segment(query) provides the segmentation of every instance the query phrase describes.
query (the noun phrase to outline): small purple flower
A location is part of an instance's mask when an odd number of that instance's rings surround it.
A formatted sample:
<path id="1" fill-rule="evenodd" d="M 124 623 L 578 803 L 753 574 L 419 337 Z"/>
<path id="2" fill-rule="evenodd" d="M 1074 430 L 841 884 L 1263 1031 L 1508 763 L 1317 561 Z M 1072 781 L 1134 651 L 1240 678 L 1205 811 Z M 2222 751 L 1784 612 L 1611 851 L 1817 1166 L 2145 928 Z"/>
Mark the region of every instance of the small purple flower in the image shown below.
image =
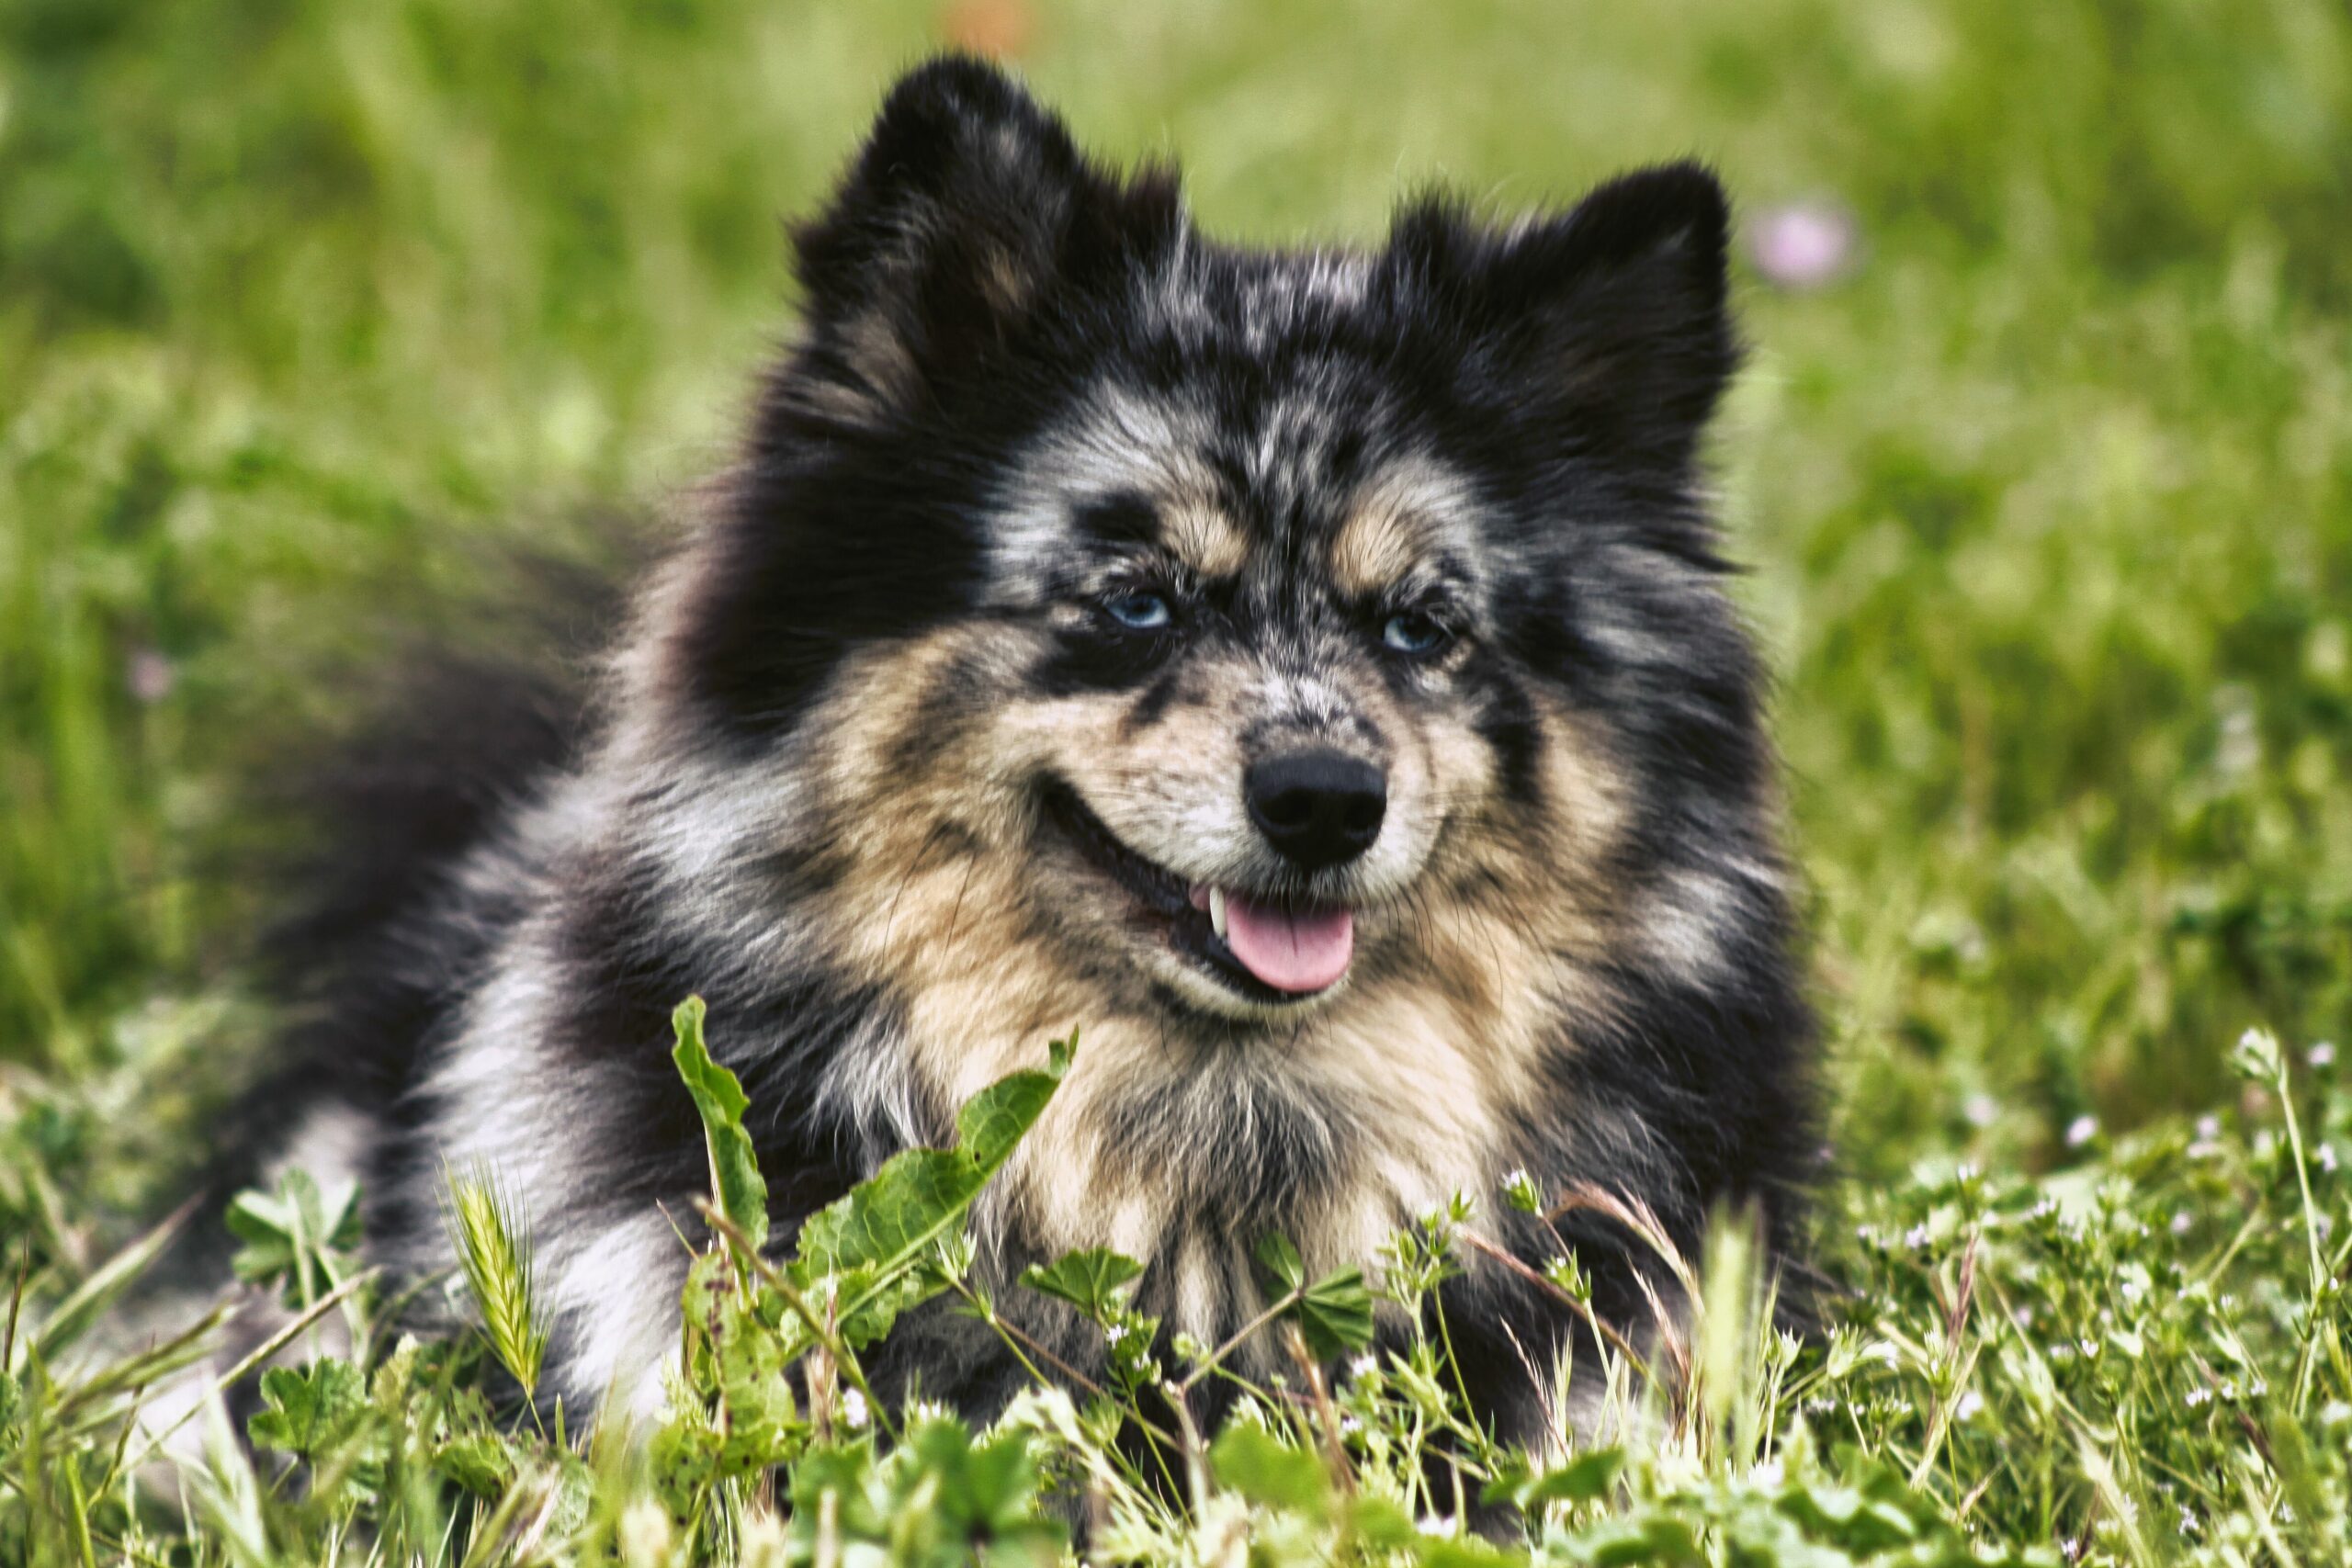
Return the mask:
<path id="1" fill-rule="evenodd" d="M 172 692 L 176 677 L 175 668 L 166 656 L 152 647 L 142 647 L 133 651 L 128 660 L 125 671 L 126 685 L 132 698 L 142 705 L 152 705 L 162 701 Z"/>
<path id="2" fill-rule="evenodd" d="M 1849 210 L 1830 201 L 1815 199 L 1792 202 L 1763 209 L 1748 228 L 1747 246 L 1758 274 L 1776 286 L 1793 290 L 1818 288 L 1841 278 L 1852 270 L 1859 252 L 1859 228 Z"/>

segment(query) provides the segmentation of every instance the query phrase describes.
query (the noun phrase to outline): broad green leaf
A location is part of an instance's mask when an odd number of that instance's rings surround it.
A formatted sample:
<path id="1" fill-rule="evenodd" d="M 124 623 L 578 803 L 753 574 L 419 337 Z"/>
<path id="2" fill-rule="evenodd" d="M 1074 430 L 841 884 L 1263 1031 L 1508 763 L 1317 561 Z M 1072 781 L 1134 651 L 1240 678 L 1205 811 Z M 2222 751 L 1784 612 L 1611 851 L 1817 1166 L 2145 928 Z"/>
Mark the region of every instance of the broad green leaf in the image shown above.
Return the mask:
<path id="1" fill-rule="evenodd" d="M 977 1541 L 1017 1534 L 1042 1522 L 1035 1517 L 1040 1477 L 1027 1443 L 1015 1433 L 978 1441 L 961 1419 L 925 1420 L 908 1434 L 905 1447 L 915 1472 L 900 1483 L 910 1490 L 922 1486 L 923 1476 L 937 1477 L 937 1506 L 961 1537 Z"/>
<path id="2" fill-rule="evenodd" d="M 1525 1568 L 1528 1560 L 1524 1553 L 1508 1552 L 1474 1536 L 1422 1538 L 1417 1542 L 1417 1556 L 1423 1568 Z"/>
<path id="3" fill-rule="evenodd" d="M 912 1149 L 893 1156 L 869 1179 L 808 1220 L 801 1233 L 797 1255 L 820 1272 L 843 1273 L 865 1265 L 895 1266 L 907 1260 L 944 1232 L 979 1190 L 986 1175 L 959 1149 Z"/>
<path id="4" fill-rule="evenodd" d="M 870 1179 L 808 1220 L 800 1232 L 794 1273 L 804 1290 L 827 1274 L 841 1276 L 836 1301 L 842 1337 L 854 1348 L 879 1337 L 897 1315 L 924 1292 L 906 1272 L 952 1229 L 1041 1113 L 1069 1066 L 1070 1045 L 1056 1042 L 1046 1069 L 1014 1074 L 976 1095 L 956 1118 L 961 1139 L 955 1149 L 912 1149 L 893 1156 Z"/>
<path id="5" fill-rule="evenodd" d="M 1297 1322 L 1316 1357 L 1325 1360 L 1370 1345 L 1374 1331 L 1373 1301 L 1360 1267 L 1340 1269 L 1302 1291 L 1306 1267 L 1295 1246 L 1280 1233 L 1269 1233 L 1260 1240 L 1254 1255 L 1267 1277 L 1268 1293 L 1276 1299 L 1296 1293 L 1300 1298 L 1285 1314 Z"/>
<path id="6" fill-rule="evenodd" d="M 1295 1312 L 1313 1354 L 1327 1360 L 1348 1351 L 1363 1349 L 1371 1343 L 1374 1333 L 1373 1300 L 1361 1269 L 1352 1266 L 1333 1272 L 1307 1289 Z"/>
<path id="7" fill-rule="evenodd" d="M 1120 1307 L 1122 1292 L 1143 1274 L 1143 1264 L 1108 1248 L 1095 1248 L 1066 1255 L 1050 1265 L 1030 1267 L 1021 1277 L 1022 1285 L 1071 1303 L 1091 1319 L 1102 1322 Z"/>
<path id="8" fill-rule="evenodd" d="M 1075 1038 L 1049 1043 L 1046 1068 L 1014 1073 L 974 1095 L 957 1115 L 959 1150 L 986 1174 L 993 1174 L 1010 1156 L 1018 1141 L 1035 1122 L 1067 1072 L 1075 1046 Z"/>
<path id="9" fill-rule="evenodd" d="M 1260 1427 L 1238 1424 L 1229 1427 L 1212 1445 L 1210 1458 L 1213 1473 L 1223 1486 L 1255 1504 L 1321 1519 L 1329 1503 L 1330 1481 L 1320 1457 L 1284 1442 Z"/>
<path id="10" fill-rule="evenodd" d="M 366 1378 L 359 1369 L 340 1359 L 325 1359 L 303 1368 L 272 1368 L 263 1373 L 260 1388 L 266 1408 L 253 1415 L 247 1427 L 254 1445 L 313 1458 L 330 1451 L 367 1425 L 370 1412 Z"/>
<path id="11" fill-rule="evenodd" d="M 767 1189 L 757 1164 L 754 1147 L 741 1119 L 750 1103 L 736 1076 L 712 1060 L 704 1040 L 705 1004 L 700 997 L 690 997 L 675 1010 L 673 1021 L 676 1040 L 672 1057 L 696 1107 L 705 1130 L 713 1196 L 722 1215 L 746 1235 L 755 1250 L 764 1246 L 768 1232 Z"/>
<path id="12" fill-rule="evenodd" d="M 1809 1488 L 1792 1489 L 1778 1502 L 1780 1510 L 1802 1526 L 1809 1536 L 1826 1540 L 1864 1555 L 1892 1550 L 1916 1538 L 1918 1529 L 1897 1501 L 1869 1495 L 1870 1491 L 1825 1483 Z"/>
<path id="13" fill-rule="evenodd" d="M 724 1437 L 717 1455 L 719 1474 L 729 1477 L 752 1476 L 791 1458 L 798 1444 L 798 1414 L 788 1372 L 787 1342 L 760 1321 L 738 1293 L 729 1290 L 715 1295 L 716 1311 L 709 1325 L 720 1407 L 725 1414 Z"/>
<path id="14" fill-rule="evenodd" d="M 228 1227 L 243 1244 L 231 1261 L 235 1277 L 251 1283 L 281 1284 L 286 1301 L 297 1306 L 332 1291 L 335 1281 L 325 1255 L 352 1252 L 361 1241 L 357 1186 L 347 1182 L 323 1194 L 309 1173 L 299 1169 L 288 1171 L 274 1194 L 248 1189 L 231 1201 L 224 1219 Z"/>
<path id="15" fill-rule="evenodd" d="M 1305 1280 L 1304 1264 L 1296 1249 L 1287 1237 L 1278 1233 L 1269 1233 L 1256 1245 L 1255 1257 L 1271 1279 L 1271 1293 L 1279 1296 L 1295 1292 Z"/>
<path id="16" fill-rule="evenodd" d="M 439 1444 L 433 1451 L 431 1464 L 435 1471 L 476 1496 L 494 1499 L 503 1495 L 515 1474 L 515 1462 L 507 1443 L 492 1432 L 471 1432 Z"/>
<path id="17" fill-rule="evenodd" d="M 1390 1499 L 1359 1494 L 1348 1498 L 1345 1513 L 1347 1527 L 1359 1541 L 1369 1547 L 1394 1549 L 1410 1546 L 1419 1535 L 1410 1514 Z"/>
<path id="18" fill-rule="evenodd" d="M 1499 1478 L 1483 1494 L 1485 1502 L 1509 1502 L 1524 1510 L 1547 1503 L 1581 1503 L 1598 1500 L 1607 1493 L 1624 1465 L 1623 1450 L 1606 1446 L 1580 1453 L 1561 1467 L 1536 1474 Z"/>
<path id="19" fill-rule="evenodd" d="M 1593 1568 L 1705 1568 L 1709 1562 L 1690 1523 L 1677 1518 L 1655 1516 L 1645 1518 L 1611 1518 L 1574 1539 L 1572 1561 L 1591 1564 Z"/>

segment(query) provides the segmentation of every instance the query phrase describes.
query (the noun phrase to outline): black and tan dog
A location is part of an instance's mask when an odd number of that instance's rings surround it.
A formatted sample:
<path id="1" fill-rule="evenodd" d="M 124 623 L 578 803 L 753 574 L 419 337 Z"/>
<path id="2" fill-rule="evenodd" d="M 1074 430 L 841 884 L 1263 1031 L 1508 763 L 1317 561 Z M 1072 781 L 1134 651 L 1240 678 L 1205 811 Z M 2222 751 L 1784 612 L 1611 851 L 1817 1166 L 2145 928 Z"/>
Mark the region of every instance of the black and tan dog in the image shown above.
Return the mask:
<path id="1" fill-rule="evenodd" d="M 561 712 L 525 687 L 466 682 L 358 800 L 341 874 L 282 953 L 320 1093 L 301 1147 L 350 1157 L 366 1180 L 370 1247 L 401 1269 L 447 1264 L 435 1193 L 446 1162 L 492 1164 L 526 1210 L 556 1328 L 549 1384 L 571 1401 L 657 1408 L 688 1257 L 674 1229 L 707 1180 L 698 1127 L 667 1059 L 672 1005 L 703 994 L 715 1049 L 746 1084 L 781 1233 L 901 1148 L 946 1139 L 956 1105 L 1075 1029 L 1083 1041 L 1067 1084 L 977 1213 L 983 1270 L 1001 1286 L 1028 1261 L 1106 1245 L 1147 1262 L 1139 1304 L 1213 1343 L 1256 1307 L 1252 1244 L 1280 1229 L 1317 1269 L 1370 1259 L 1390 1230 L 1460 1190 L 1488 1197 L 1482 1221 L 1533 1258 L 1557 1247 L 1491 1198 L 1506 1171 L 1637 1197 L 1687 1246 L 1716 1205 L 1755 1201 L 1784 1246 L 1810 1133 L 1809 1047 L 1755 655 L 1726 597 L 1694 454 L 1737 355 L 1726 308 L 1724 197 L 1701 168 L 1669 165 L 1609 182 L 1567 212 L 1492 228 L 1442 199 L 1408 206 L 1379 249 L 1258 252 L 1197 233 L 1167 172 L 1122 176 L 1081 156 L 1060 123 L 990 67 L 949 58 L 898 85 L 829 209 L 797 231 L 806 328 L 767 383 L 741 449 L 671 557 L 637 589 L 594 693 Z M 1530 1434 L 1548 1398 L 1524 1370 L 1567 1329 L 1506 1271 L 1473 1258 L 1445 1305 L 1474 1391 L 1507 1434 Z M 872 1371 L 985 1416 L 1017 1385 L 985 1330 L 944 1313 L 904 1325 Z M 1598 1224 L 1570 1229 L 1606 1313 L 1643 1318 L 1642 1247 Z M 1102 1350 L 1044 1299 L 1001 1287 L 997 1298 L 1080 1367 Z"/>

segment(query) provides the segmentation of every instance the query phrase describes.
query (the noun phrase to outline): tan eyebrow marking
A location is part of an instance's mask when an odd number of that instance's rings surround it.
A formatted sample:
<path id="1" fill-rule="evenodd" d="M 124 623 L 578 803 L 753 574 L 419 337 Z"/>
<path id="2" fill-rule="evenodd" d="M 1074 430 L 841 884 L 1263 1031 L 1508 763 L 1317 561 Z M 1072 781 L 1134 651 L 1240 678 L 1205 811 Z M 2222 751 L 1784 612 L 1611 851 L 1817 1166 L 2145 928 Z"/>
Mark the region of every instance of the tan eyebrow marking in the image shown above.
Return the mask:
<path id="1" fill-rule="evenodd" d="M 1374 597 L 1407 577 L 1424 556 L 1430 531 L 1426 521 L 1406 504 L 1404 496 L 1374 491 L 1349 513 L 1330 544 L 1330 562 L 1335 583 L 1344 595 L 1353 598 Z"/>
<path id="2" fill-rule="evenodd" d="M 1161 509 L 1161 544 L 1171 555 L 1203 578 L 1222 578 L 1238 574 L 1245 564 L 1249 554 L 1249 537 L 1224 510 L 1206 503 L 1187 502 L 1169 504 Z"/>

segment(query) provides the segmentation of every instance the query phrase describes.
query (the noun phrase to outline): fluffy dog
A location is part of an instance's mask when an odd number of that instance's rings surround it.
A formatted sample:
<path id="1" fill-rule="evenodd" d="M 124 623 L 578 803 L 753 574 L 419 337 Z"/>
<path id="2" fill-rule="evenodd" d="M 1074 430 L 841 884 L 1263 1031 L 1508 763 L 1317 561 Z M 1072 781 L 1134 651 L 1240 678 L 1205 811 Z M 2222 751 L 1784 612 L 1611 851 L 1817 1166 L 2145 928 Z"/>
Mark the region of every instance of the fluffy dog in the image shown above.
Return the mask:
<path id="1" fill-rule="evenodd" d="M 950 57 L 900 81 L 828 207 L 795 231 L 803 330 L 764 383 L 735 463 L 701 497 L 673 553 L 633 587 L 591 693 L 565 697 L 485 677 L 454 683 L 353 797 L 331 879 L 278 953 L 314 1087 L 311 1148 L 339 1141 L 363 1171 L 369 1248 L 411 1272 L 451 1262 L 435 1194 L 447 1164 L 494 1166 L 528 1216 L 555 1332 L 546 1387 L 573 1404 L 658 1407 L 706 1156 L 667 1053 L 673 1005 L 703 995 L 715 1051 L 745 1082 L 780 1236 L 900 1148 L 946 1141 L 958 1103 L 1077 1029 L 1083 1042 L 1059 1096 L 975 1212 L 982 1270 L 1009 1311 L 1072 1365 L 1099 1364 L 1102 1348 L 1055 1304 L 1010 1287 L 1023 1264 L 1103 1245 L 1146 1262 L 1138 1305 L 1213 1343 L 1261 1305 L 1252 1245 L 1281 1230 L 1317 1270 L 1369 1259 L 1391 1230 L 1458 1191 L 1488 1197 L 1481 1223 L 1533 1262 L 1558 1249 L 1550 1230 L 1490 1199 L 1507 1171 L 1638 1198 L 1687 1248 L 1714 1209 L 1751 1204 L 1785 1249 L 1811 1150 L 1810 1045 L 1755 652 L 1726 597 L 1697 450 L 1738 353 L 1725 298 L 1726 201 L 1702 168 L 1670 164 L 1605 183 L 1567 211 L 1494 227 L 1442 197 L 1408 204 L 1377 249 L 1264 251 L 1216 243 L 1192 226 L 1170 173 L 1111 171 L 994 68 Z M 1495 1264 L 1473 1257 L 1442 1300 L 1471 1392 L 1507 1436 L 1536 1433 L 1549 1396 L 1525 1371 L 1571 1324 Z M 1018 1370 L 978 1325 L 942 1312 L 905 1323 L 868 1371 L 986 1416 L 1018 1385 Z M 1564 1222 L 1607 1315 L 1645 1321 L 1644 1246 L 1590 1214 Z"/>

